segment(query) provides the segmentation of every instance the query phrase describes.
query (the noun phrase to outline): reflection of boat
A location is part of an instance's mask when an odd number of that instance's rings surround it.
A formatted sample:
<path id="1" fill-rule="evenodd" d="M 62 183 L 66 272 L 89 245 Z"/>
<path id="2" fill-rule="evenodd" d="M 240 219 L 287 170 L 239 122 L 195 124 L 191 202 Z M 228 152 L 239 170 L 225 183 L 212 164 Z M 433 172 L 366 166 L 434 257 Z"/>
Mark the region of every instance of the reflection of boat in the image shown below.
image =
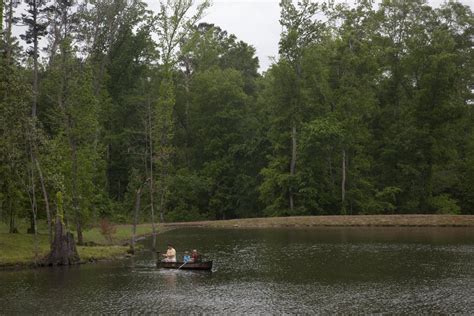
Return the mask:
<path id="1" fill-rule="evenodd" d="M 213 261 L 197 262 L 189 262 L 185 264 L 184 262 L 167 262 L 157 261 L 157 267 L 159 268 L 168 269 L 172 269 L 193 270 L 211 270 L 212 268 Z"/>

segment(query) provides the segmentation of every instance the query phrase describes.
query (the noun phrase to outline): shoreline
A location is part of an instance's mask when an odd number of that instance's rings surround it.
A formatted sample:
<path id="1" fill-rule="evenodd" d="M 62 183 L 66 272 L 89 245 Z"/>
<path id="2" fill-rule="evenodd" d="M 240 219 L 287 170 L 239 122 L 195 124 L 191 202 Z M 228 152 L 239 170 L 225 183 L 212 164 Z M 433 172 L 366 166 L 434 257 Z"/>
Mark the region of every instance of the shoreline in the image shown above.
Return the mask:
<path id="1" fill-rule="evenodd" d="M 64 267 L 76 266 L 81 265 L 88 264 L 118 260 L 127 258 L 129 246 L 111 245 L 100 245 L 98 246 L 77 246 L 83 248 L 89 248 L 95 251 L 111 251 L 112 253 L 103 254 L 99 255 L 86 255 L 82 254 L 80 262 L 74 265 L 62 266 L 55 266 L 53 267 L 37 263 L 34 258 L 30 261 L 22 260 L 15 262 L 4 262 L 0 263 L 0 271 L 11 271 L 29 269 L 36 269 Z M 45 254 L 43 252 L 38 258 L 39 262 Z M 79 253 L 81 251 L 78 249 Z"/>
<path id="2" fill-rule="evenodd" d="M 326 216 L 302 216 L 280 217 L 255 218 L 189 222 L 165 223 L 158 226 L 170 229 L 192 227 L 221 228 L 266 228 L 291 227 L 336 227 L 474 227 L 474 215 L 330 215 Z"/>
<path id="3" fill-rule="evenodd" d="M 81 258 L 81 260 L 77 265 L 106 262 L 125 259 L 134 256 L 129 253 L 130 248 L 131 238 L 117 237 L 112 244 L 101 243 L 96 240 L 86 240 L 86 243 L 92 243 L 92 245 L 84 245 L 82 246 L 76 245 Z M 27 258 L 23 257 L 17 261 L 1 262 L 0 260 L 0 271 L 6 271 L 42 268 L 52 268 L 50 267 L 35 263 L 34 255 L 32 255 Z M 151 224 L 141 224 L 136 227 L 140 228 L 148 227 L 150 231 L 143 231 L 136 235 L 137 241 L 143 240 L 152 236 L 151 229 Z M 161 224 L 156 224 L 157 230 L 157 236 L 175 228 L 162 227 Z M 32 235 L 13 234 L 12 238 L 29 238 L 31 243 L 29 247 L 32 247 L 33 237 Z M 40 253 L 37 259 L 40 260 L 48 251 L 49 244 L 45 245 L 43 244 L 43 249 L 40 249 Z M 132 225 L 129 224 L 120 224 L 114 225 L 119 230 L 122 228 L 128 231 Z M 137 245 L 137 252 L 143 251 L 143 247 Z M 40 236 L 40 238 L 46 239 L 47 237 L 43 232 Z M 2 233 L 0 235 L 0 245 L 2 244 Z"/>
<path id="4" fill-rule="evenodd" d="M 254 218 L 223 220 L 167 223 L 157 223 L 157 235 L 176 229 L 191 228 L 252 229 L 275 228 L 294 228 L 339 227 L 421 227 L 433 227 L 474 228 L 474 215 L 343 215 L 335 215 L 331 216 L 302 216 L 280 217 Z M 93 246 L 78 246 L 78 251 L 82 252 L 80 265 L 108 261 L 120 260 L 133 255 L 128 254 L 130 238 L 117 238 L 113 244 L 97 244 Z M 35 264 L 34 259 L 23 258 L 16 261 L 0 263 L 0 271 L 18 270 L 43 267 Z M 143 239 L 152 236 L 150 231 L 137 234 L 137 238 Z M 115 225 L 118 227 L 129 228 L 131 225 Z M 152 226 L 149 224 L 143 224 L 139 226 Z M 43 238 L 47 237 L 42 234 Z"/>

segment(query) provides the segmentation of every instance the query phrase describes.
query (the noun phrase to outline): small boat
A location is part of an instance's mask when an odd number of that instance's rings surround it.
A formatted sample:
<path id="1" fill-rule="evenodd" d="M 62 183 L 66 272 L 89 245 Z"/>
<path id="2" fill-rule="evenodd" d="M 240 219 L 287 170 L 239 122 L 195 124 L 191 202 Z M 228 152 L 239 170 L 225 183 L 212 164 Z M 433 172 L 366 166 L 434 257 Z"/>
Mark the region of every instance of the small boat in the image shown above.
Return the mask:
<path id="1" fill-rule="evenodd" d="M 213 261 L 195 262 L 189 262 L 185 264 L 185 262 L 167 262 L 157 261 L 157 268 L 170 269 L 192 270 L 211 270 L 212 268 Z"/>

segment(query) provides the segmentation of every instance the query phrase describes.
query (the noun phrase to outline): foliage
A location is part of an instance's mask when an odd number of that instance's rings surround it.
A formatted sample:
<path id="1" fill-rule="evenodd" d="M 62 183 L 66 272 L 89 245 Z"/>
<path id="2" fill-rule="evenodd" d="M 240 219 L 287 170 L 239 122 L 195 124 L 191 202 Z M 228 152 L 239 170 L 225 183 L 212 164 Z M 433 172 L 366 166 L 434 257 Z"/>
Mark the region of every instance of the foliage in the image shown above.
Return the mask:
<path id="1" fill-rule="evenodd" d="M 443 195 L 436 196 L 432 198 L 431 197 L 430 203 L 434 210 L 439 214 L 459 214 L 461 210 L 459 206 L 457 204 L 456 200 L 455 200 L 451 198 L 446 194 L 441 194 Z"/>
<path id="2" fill-rule="evenodd" d="M 254 48 L 218 26 L 201 21 L 209 2 L 203 1 L 192 11 L 193 1 L 160 1 L 158 12 L 151 12 L 143 1 L 58 1 L 47 7 L 43 1 L 28 0 L 25 40 L 34 47 L 20 48 L 8 29 L 20 16 L 4 6 L 5 30 L 0 38 L 0 218 L 12 232 L 18 231 L 18 223 L 28 219 L 34 197 L 40 221 L 45 218 L 47 201 L 53 210 L 61 207 L 54 197 L 56 192 L 63 192 L 64 221 L 69 228 L 106 242 L 97 230 L 87 231 L 103 218 L 122 223 L 131 222 L 137 205 L 138 222 L 150 222 L 156 210 L 164 221 L 178 221 L 288 215 L 433 213 L 473 214 L 474 205 L 474 112 L 472 91 L 474 20 L 470 7 L 451 1 L 435 9 L 422 1 L 358 1 L 352 5 L 330 2 L 323 4 L 307 0 L 296 2 L 284 0 L 280 2 L 282 32 L 279 44 L 280 56 L 268 70 L 260 74 Z M 44 178 L 40 180 L 31 161 L 31 143 Z M 130 234 L 117 225 L 117 239 Z M 30 114 L 35 103 L 37 116 Z M 41 194 L 42 183 L 47 194 Z"/>

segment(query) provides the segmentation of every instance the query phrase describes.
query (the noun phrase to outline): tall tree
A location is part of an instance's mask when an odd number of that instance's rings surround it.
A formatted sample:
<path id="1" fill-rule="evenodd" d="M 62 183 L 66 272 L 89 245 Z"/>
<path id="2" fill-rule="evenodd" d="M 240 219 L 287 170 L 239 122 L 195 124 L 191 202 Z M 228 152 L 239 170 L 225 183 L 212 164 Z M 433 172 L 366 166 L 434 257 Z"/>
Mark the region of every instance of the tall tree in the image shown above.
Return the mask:
<path id="1" fill-rule="evenodd" d="M 27 51 L 33 60 L 33 87 L 32 98 L 33 96 L 32 105 L 32 117 L 36 119 L 37 111 L 38 85 L 38 69 L 39 47 L 39 42 L 47 33 L 47 21 L 45 15 L 45 10 L 46 0 L 25 0 L 27 7 L 26 14 L 22 14 L 22 18 L 23 22 L 27 27 L 26 33 L 20 36 L 27 44 L 33 44 Z"/>
<path id="2" fill-rule="evenodd" d="M 0 54 L 0 161 L 2 161 L 0 168 L 0 207 L 3 219 L 8 222 L 9 230 L 10 233 L 18 233 L 17 218 L 24 215 L 22 210 L 27 209 L 29 188 L 27 184 L 29 160 L 26 148 L 28 148 L 27 133 L 30 129 L 30 95 L 27 83 L 21 69 L 14 63 L 8 62 L 6 57 Z"/>
<path id="3" fill-rule="evenodd" d="M 279 45 L 280 60 L 278 65 L 275 69 L 275 79 L 280 80 L 283 85 L 280 89 L 284 89 L 285 93 L 280 93 L 279 106 L 286 109 L 282 111 L 280 122 L 284 124 L 288 128 L 290 137 L 289 156 L 289 174 L 286 180 L 277 184 L 277 187 L 284 185 L 287 192 L 289 213 L 293 214 L 295 210 L 295 192 L 297 188 L 295 176 L 296 172 L 298 145 L 298 134 L 304 115 L 303 106 L 303 97 L 301 89 L 301 82 L 303 74 L 302 63 L 302 59 L 309 45 L 321 37 L 323 29 L 322 23 L 316 20 L 316 14 L 320 8 L 319 5 L 308 0 L 301 1 L 295 6 L 292 1 L 286 0 L 280 1 L 281 13 L 280 23 L 283 28 Z M 276 175 L 272 170 L 277 165 L 274 165 L 262 172 L 267 181 L 273 182 L 271 174 Z M 284 161 L 279 158 L 275 157 L 274 163 L 278 164 Z M 264 188 L 269 188 L 273 186 L 270 183 L 264 184 Z M 281 179 L 286 177 L 277 176 Z M 281 143 L 275 146 L 281 146 Z"/>
<path id="4" fill-rule="evenodd" d="M 17 23 L 18 19 L 14 13 L 16 7 L 20 4 L 21 0 L 11 0 L 7 2 L 2 2 L 2 7 L 4 20 L 2 20 L 2 26 L 5 20 L 5 29 L 0 27 L 0 31 L 2 34 L 2 42 L 3 48 L 5 55 L 6 63 L 11 63 L 13 60 L 13 56 L 15 48 L 14 42 L 13 29 L 14 24 Z"/>
<path id="5" fill-rule="evenodd" d="M 72 44 L 78 29 L 77 15 L 72 2 L 65 0 L 58 0 L 53 7 L 54 13 L 54 27 L 58 29 L 50 35 L 55 37 L 51 41 L 58 43 L 58 51 L 50 51 L 50 60 L 48 71 L 43 87 L 46 102 L 50 103 L 49 116 L 52 120 L 52 126 L 54 134 L 53 145 L 54 150 L 59 151 L 60 156 L 69 158 L 57 162 L 57 173 L 61 174 L 63 179 L 62 184 L 68 194 L 65 201 L 72 210 L 72 214 L 67 214 L 68 218 L 73 219 L 77 230 L 78 244 L 83 244 L 83 226 L 91 210 L 99 206 L 92 203 L 99 204 L 96 197 L 100 196 L 101 189 L 96 185 L 100 185 L 102 164 L 99 152 L 100 148 L 94 142 L 98 128 L 98 103 L 94 93 L 91 68 L 77 57 L 76 52 Z"/>
<path id="6" fill-rule="evenodd" d="M 150 126 L 150 167 L 149 171 L 150 185 L 150 202 L 153 226 L 153 250 L 156 246 L 155 208 L 154 205 L 155 183 L 155 162 L 159 162 L 160 172 L 160 219 L 164 222 L 164 211 L 166 204 L 167 185 L 169 170 L 169 161 L 172 150 L 170 142 L 171 135 L 173 134 L 172 117 L 175 104 L 175 95 L 173 79 L 174 68 L 178 62 L 179 45 L 191 31 L 191 27 L 198 22 L 209 5 L 209 1 L 203 1 L 197 6 L 197 10 L 190 17 L 189 13 L 193 5 L 193 0 L 168 0 L 160 2 L 160 10 L 156 18 L 156 26 L 155 31 L 159 39 L 157 43 L 157 46 L 162 66 L 161 72 L 162 79 L 159 90 L 159 95 L 156 105 L 153 122 Z"/>
<path id="7" fill-rule="evenodd" d="M 342 124 L 343 134 L 339 149 L 341 153 L 341 213 L 346 215 L 348 207 L 352 211 L 356 203 L 358 209 L 364 208 L 362 201 L 370 201 L 375 189 L 370 178 L 371 160 L 370 155 L 366 149 L 369 147 L 371 137 L 368 124 L 376 106 L 374 78 L 379 75 L 380 68 L 377 63 L 378 47 L 372 43 L 372 37 L 378 26 L 371 2 L 362 1 L 352 9 L 343 5 L 337 6 L 333 15 L 343 19 L 336 31 L 337 37 L 334 44 L 334 52 L 329 61 L 330 65 L 329 84 L 330 89 L 328 97 L 330 112 Z M 348 181 L 352 181 L 351 187 L 348 191 Z M 363 177 L 364 181 L 357 181 Z M 347 167 L 351 164 L 352 168 Z"/>
<path id="8" fill-rule="evenodd" d="M 27 52 L 33 61 L 32 104 L 31 109 L 31 123 L 30 130 L 28 134 L 29 142 L 29 155 L 30 159 L 29 172 L 30 196 L 32 214 L 32 218 L 30 232 L 35 234 L 35 243 L 36 245 L 37 223 L 36 224 L 38 210 L 37 206 L 36 185 L 36 169 L 38 164 L 37 157 L 36 143 L 38 138 L 37 113 L 38 87 L 38 75 L 39 67 L 38 63 L 39 55 L 39 40 L 46 35 L 45 6 L 46 2 L 42 0 L 27 0 L 24 2 L 28 5 L 27 13 L 22 15 L 22 21 L 27 27 L 26 32 L 20 36 L 27 44 L 32 44 Z"/>

